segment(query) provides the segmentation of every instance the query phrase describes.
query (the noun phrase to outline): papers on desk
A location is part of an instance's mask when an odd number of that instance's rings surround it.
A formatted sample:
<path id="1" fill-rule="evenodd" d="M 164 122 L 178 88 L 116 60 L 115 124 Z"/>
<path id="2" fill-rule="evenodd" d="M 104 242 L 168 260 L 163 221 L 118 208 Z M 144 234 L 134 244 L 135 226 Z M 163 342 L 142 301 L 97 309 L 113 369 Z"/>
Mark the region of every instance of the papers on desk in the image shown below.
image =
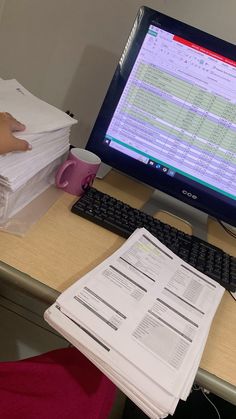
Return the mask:
<path id="1" fill-rule="evenodd" d="M 174 413 L 179 399 L 186 400 L 191 389 L 200 361 L 214 315 L 224 292 L 221 286 L 180 259 L 144 229 L 137 229 L 119 250 L 61 294 L 55 303 L 45 313 L 45 320 L 82 352 L 100 369 L 133 401 L 151 418 L 162 418 Z"/>
<path id="2" fill-rule="evenodd" d="M 72 125 L 78 122 L 60 110 L 37 98 L 28 91 L 16 80 L 4 80 L 0 79 L 0 112 L 8 112 L 25 125 L 26 129 L 23 131 L 13 133 L 16 137 L 27 140 L 32 146 L 32 150 L 25 152 L 14 152 L 3 155 L 0 155 L 0 222 L 3 222 L 16 213 L 47 188 L 54 182 L 54 177 L 56 169 L 66 157 L 69 149 L 69 138 Z"/>
<path id="3" fill-rule="evenodd" d="M 32 147 L 31 151 L 25 153 L 19 152 L 10 153 L 0 156 L 0 184 L 6 186 L 12 190 L 16 190 L 36 173 L 69 149 L 69 136 L 71 126 L 77 122 L 65 113 L 41 100 L 34 96 L 15 80 L 0 80 L 0 112 L 9 112 L 18 120 L 26 125 L 26 130 L 13 133 L 16 137 L 24 139 L 31 143 Z"/>

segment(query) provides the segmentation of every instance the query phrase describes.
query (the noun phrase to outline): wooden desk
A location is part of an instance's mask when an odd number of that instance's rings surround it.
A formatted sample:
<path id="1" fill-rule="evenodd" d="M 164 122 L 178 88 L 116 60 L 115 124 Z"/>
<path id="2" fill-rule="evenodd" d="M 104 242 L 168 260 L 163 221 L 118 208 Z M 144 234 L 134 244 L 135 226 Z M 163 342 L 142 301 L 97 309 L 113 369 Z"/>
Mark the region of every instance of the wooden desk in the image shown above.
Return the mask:
<path id="1" fill-rule="evenodd" d="M 63 194 L 44 216 L 35 224 L 23 238 L 0 232 L 0 252 L 1 256 L 0 271 L 1 284 L 6 282 L 50 304 L 55 300 L 59 292 L 63 291 L 77 279 L 106 258 L 122 244 L 124 240 L 116 235 L 71 213 L 70 208 L 76 198 L 68 194 Z M 215 317 L 196 379 L 197 382 L 216 394 L 236 405 L 236 303 L 226 291 Z M 141 207 L 151 194 L 151 189 L 117 173 L 111 172 L 105 179 L 96 181 L 96 187 L 101 190 L 113 195 L 135 207 Z M 210 220 L 208 237 L 210 242 L 222 248 L 229 253 L 236 255 L 235 241 L 216 223 Z"/>

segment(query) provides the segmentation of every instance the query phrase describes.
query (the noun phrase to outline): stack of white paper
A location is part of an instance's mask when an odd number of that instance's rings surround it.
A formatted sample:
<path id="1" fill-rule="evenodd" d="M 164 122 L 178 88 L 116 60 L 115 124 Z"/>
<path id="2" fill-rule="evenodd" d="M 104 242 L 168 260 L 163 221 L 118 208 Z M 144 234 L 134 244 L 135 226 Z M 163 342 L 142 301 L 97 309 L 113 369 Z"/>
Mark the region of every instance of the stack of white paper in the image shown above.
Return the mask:
<path id="1" fill-rule="evenodd" d="M 14 133 L 15 136 L 26 140 L 32 145 L 32 150 L 25 152 L 14 152 L 3 155 L 0 155 L 0 190 L 2 197 L 2 202 L 7 202 L 7 195 L 9 191 L 15 192 L 24 186 L 30 179 L 34 179 L 37 173 L 42 173 L 42 169 L 47 168 L 56 161 L 60 161 L 59 157 L 66 155 L 69 148 L 69 139 L 71 126 L 77 122 L 65 113 L 41 100 L 34 96 L 15 80 L 0 80 L 0 112 L 8 112 L 25 125 L 26 129 L 23 131 Z M 34 185 L 32 181 L 32 195 L 27 188 L 27 195 L 25 198 L 25 203 L 29 202 L 31 198 L 37 196 Z"/>
<path id="2" fill-rule="evenodd" d="M 151 418 L 162 418 L 174 413 L 179 399 L 186 400 L 191 389 L 199 364 L 213 318 L 224 291 L 220 285 L 181 260 L 144 229 L 138 229 L 117 252 L 61 294 L 56 303 L 45 312 L 45 320 L 82 352 L 100 369 L 133 401 Z"/>

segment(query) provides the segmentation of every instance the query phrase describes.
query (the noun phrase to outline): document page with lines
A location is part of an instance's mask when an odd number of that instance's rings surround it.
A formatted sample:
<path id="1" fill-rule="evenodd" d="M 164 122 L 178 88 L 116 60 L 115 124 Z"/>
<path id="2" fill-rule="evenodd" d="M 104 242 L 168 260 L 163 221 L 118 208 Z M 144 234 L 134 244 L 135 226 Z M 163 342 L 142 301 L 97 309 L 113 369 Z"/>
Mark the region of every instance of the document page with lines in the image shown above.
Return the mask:
<path id="1" fill-rule="evenodd" d="M 121 248 L 97 267 L 61 294 L 57 301 L 60 313 L 84 330 L 102 346 L 111 350 L 119 356 L 120 364 L 128 362 L 137 368 L 142 374 L 176 399 L 184 398 L 190 389 L 194 377 L 191 370 L 196 371 L 213 318 L 224 291 L 222 287 L 217 283 L 188 265 L 175 255 L 144 229 L 138 229 L 125 243 Z"/>

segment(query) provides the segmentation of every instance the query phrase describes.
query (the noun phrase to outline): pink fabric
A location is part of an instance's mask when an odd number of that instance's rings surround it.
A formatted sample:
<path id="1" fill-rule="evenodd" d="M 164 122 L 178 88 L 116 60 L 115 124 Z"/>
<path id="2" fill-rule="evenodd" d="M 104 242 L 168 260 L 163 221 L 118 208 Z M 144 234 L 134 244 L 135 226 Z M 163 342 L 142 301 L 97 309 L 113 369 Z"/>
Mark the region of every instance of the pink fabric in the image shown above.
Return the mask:
<path id="1" fill-rule="evenodd" d="M 116 389 L 115 385 L 105 376 L 85 357 L 76 348 L 66 348 L 52 351 L 29 359 L 11 362 L 0 362 L 0 418 L 5 419 L 96 419 L 107 419 L 115 397 Z"/>

